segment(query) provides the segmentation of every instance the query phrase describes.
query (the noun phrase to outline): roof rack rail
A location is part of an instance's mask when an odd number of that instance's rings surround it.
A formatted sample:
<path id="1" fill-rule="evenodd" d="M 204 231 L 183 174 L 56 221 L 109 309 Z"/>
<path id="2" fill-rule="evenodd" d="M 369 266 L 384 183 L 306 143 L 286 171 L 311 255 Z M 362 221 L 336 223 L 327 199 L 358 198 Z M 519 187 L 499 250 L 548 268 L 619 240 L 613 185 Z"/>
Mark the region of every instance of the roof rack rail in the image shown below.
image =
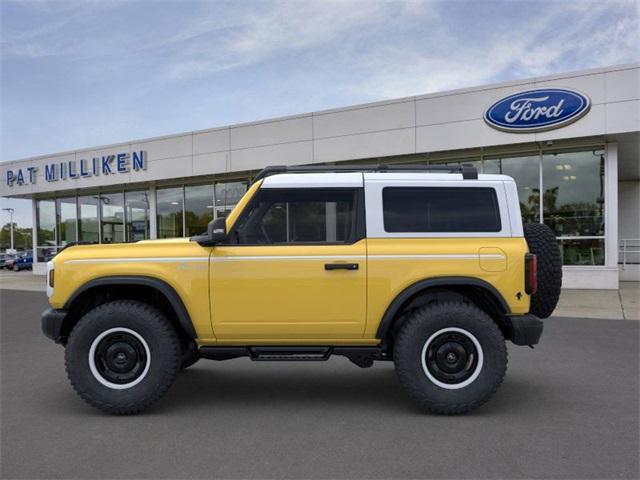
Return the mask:
<path id="1" fill-rule="evenodd" d="M 401 171 L 410 172 L 437 171 L 451 173 L 461 173 L 464 180 L 474 180 L 478 179 L 478 172 L 475 166 L 468 164 L 457 165 L 453 166 L 449 165 L 397 165 L 375 164 L 373 165 L 323 165 L 301 166 L 268 166 L 264 168 L 253 178 L 252 183 L 272 175 L 286 173 L 309 173 L 332 172 L 388 172 Z"/>

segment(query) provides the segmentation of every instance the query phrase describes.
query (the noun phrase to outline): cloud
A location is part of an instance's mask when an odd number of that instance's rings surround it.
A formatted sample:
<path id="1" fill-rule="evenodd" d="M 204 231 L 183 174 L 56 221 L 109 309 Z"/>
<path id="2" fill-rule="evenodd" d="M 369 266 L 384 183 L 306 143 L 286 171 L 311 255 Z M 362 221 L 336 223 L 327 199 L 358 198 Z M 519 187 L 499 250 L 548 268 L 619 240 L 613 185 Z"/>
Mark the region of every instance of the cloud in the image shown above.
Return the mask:
<path id="1" fill-rule="evenodd" d="M 507 69 L 521 76 L 535 76 L 569 68 L 580 68 L 585 64 L 609 64 L 625 62 L 638 55 L 639 35 L 638 2 L 497 2 L 265 1 L 248 3 L 199 2 L 182 4 L 137 2 L 132 6 L 125 3 L 107 4 L 103 2 L 62 3 L 62 10 L 52 9 L 45 3 L 26 4 L 48 20 L 26 30 L 4 23 L 3 54 L 9 57 L 32 58 L 56 57 L 84 61 L 101 58 L 122 67 L 146 61 L 158 81 L 181 82 L 206 78 L 224 72 L 232 72 L 271 61 L 301 55 L 312 65 L 316 56 L 330 62 L 326 67 L 355 73 L 354 78 L 361 78 L 364 91 L 373 98 L 385 98 L 485 83 Z M 325 50 L 333 51 L 328 58 L 321 53 Z M 131 9 L 131 16 L 122 13 Z"/>
<path id="2" fill-rule="evenodd" d="M 357 86 L 373 98 L 391 98 L 414 95 L 503 81 L 505 76 L 511 79 L 533 77 L 590 67 L 640 61 L 640 27 L 636 2 L 603 3 L 577 2 L 570 4 L 561 2 L 537 10 L 534 17 L 524 14 L 500 19 L 492 18 L 476 21 L 487 30 L 481 40 L 454 41 L 449 31 L 451 24 L 461 19 L 441 16 L 429 29 L 429 39 L 436 48 L 430 48 L 423 45 L 390 45 L 369 50 L 360 59 L 367 82 Z"/>
<path id="3" fill-rule="evenodd" d="M 386 14 L 397 8 L 394 4 L 358 1 L 300 2 L 287 1 L 271 3 L 254 3 L 255 8 L 240 12 L 236 11 L 227 12 L 231 17 L 231 26 L 222 30 L 217 23 L 211 30 L 201 21 L 189 29 L 198 33 L 179 37 L 187 41 L 173 57 L 168 71 L 169 77 L 180 80 L 239 67 L 254 65 L 274 56 L 331 44 L 338 41 L 341 36 L 360 28 L 366 28 L 372 24 L 383 20 Z"/>
<path id="4" fill-rule="evenodd" d="M 11 158 L 175 132 L 386 99 L 639 60 L 638 2 L 499 2 L 493 1 L 411 2 L 371 1 L 129 2 L 78 2 L 53 4 L 49 2 L 2 2 L 2 159 Z"/>

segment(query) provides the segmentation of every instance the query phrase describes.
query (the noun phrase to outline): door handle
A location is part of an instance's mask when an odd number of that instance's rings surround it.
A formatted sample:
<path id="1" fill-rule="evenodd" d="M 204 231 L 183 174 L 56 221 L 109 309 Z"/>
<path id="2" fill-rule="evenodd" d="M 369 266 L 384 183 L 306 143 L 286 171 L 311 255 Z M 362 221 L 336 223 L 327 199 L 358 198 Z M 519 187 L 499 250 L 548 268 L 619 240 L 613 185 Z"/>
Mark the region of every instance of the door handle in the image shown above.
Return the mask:
<path id="1" fill-rule="evenodd" d="M 332 270 L 336 270 L 340 269 L 347 270 L 358 270 L 359 266 L 359 264 L 355 263 L 328 263 L 324 265 L 325 270 L 329 271 Z"/>

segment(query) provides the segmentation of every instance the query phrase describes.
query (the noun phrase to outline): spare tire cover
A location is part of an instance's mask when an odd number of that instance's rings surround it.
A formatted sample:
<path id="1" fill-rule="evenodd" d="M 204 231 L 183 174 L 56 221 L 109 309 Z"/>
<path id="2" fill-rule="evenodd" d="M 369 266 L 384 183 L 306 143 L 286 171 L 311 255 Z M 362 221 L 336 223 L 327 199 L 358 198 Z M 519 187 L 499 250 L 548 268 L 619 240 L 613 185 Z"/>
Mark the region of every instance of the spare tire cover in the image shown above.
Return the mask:
<path id="1" fill-rule="evenodd" d="M 530 252 L 537 256 L 537 273 L 538 285 L 537 292 L 531 296 L 530 313 L 540 318 L 546 318 L 550 316 L 556 307 L 560 296 L 562 281 L 562 265 L 559 245 L 552 230 L 547 225 L 536 223 L 524 224 L 524 233 Z"/>

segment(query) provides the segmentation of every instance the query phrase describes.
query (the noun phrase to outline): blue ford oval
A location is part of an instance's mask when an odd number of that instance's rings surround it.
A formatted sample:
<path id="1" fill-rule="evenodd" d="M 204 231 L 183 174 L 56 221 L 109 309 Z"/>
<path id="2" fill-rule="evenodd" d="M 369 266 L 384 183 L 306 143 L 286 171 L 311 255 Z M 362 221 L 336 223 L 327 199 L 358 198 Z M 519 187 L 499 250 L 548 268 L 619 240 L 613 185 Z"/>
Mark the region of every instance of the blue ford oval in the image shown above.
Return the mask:
<path id="1" fill-rule="evenodd" d="M 591 102 L 587 96 L 574 90 L 564 89 L 536 89 L 522 92 L 506 97 L 498 101 L 486 110 L 484 118 L 487 123 L 494 128 L 511 132 L 532 132 L 552 129 L 560 127 L 577 120 L 588 112 Z"/>

